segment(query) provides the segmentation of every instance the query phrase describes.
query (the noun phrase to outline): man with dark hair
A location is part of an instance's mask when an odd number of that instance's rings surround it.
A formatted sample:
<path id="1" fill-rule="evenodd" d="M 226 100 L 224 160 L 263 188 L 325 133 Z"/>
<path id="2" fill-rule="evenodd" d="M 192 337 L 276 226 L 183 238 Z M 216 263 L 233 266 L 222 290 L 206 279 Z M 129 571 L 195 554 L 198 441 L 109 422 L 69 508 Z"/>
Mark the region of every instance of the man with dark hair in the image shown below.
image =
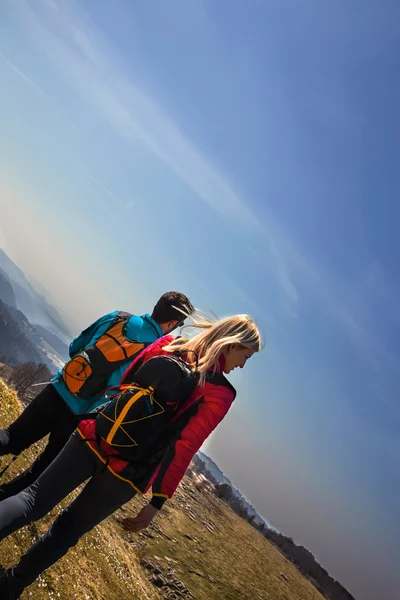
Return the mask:
<path id="1" fill-rule="evenodd" d="M 194 309 L 193 307 L 185 295 L 180 292 L 167 292 L 159 299 L 153 310 L 151 317 L 154 320 L 159 323 L 168 323 L 178 319 L 178 323 L 174 328 L 182 325 L 184 320 L 188 313 L 192 313 Z M 187 307 L 185 310 L 182 310 L 183 305 Z M 167 331 L 163 334 L 166 335 Z"/>
<path id="2" fill-rule="evenodd" d="M 81 415 L 91 412 L 104 402 L 104 392 L 110 387 L 119 385 L 128 363 L 147 346 L 159 338 L 170 333 L 176 328 L 182 326 L 186 317 L 194 312 L 194 307 L 183 293 L 173 291 L 163 294 L 156 304 L 151 315 L 147 314 L 139 316 L 115 310 L 97 320 L 73 340 L 69 348 L 70 359 L 52 380 L 25 409 L 17 419 L 6 429 L 0 429 L 0 456 L 8 454 L 18 455 L 33 444 L 49 434 L 49 440 L 43 452 L 28 469 L 11 481 L 0 486 L 0 501 L 16 494 L 33 483 L 58 454 L 65 444 L 81 419 Z"/>

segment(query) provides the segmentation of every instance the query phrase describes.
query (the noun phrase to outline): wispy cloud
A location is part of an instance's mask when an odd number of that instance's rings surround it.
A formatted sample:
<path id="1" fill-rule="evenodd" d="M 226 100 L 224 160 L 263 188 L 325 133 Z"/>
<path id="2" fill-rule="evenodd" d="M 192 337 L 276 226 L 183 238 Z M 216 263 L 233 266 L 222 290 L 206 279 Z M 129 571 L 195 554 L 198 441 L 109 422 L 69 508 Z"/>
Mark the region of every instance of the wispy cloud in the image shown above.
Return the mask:
<path id="1" fill-rule="evenodd" d="M 276 271 L 279 284 L 286 294 L 288 301 L 288 309 L 291 316 L 296 317 L 297 315 L 298 293 L 296 287 L 293 282 L 288 273 L 287 267 L 283 259 L 275 240 L 271 237 L 269 240 L 269 245 L 271 253 L 275 261 L 276 267 Z"/>
<path id="2" fill-rule="evenodd" d="M 78 126 L 74 123 L 67 117 L 64 115 L 63 114 L 63 118 L 77 133 L 81 134 L 81 131 Z"/>
<path id="3" fill-rule="evenodd" d="M 83 175 L 105 194 L 109 198 L 120 206 L 126 208 L 130 208 L 134 204 L 131 202 L 125 203 L 119 199 L 105 186 L 101 182 L 85 169 L 84 169 L 74 162 L 73 164 L 74 168 L 80 172 Z"/>
<path id="4" fill-rule="evenodd" d="M 231 182 L 228 174 L 217 168 L 155 99 L 145 92 L 116 50 L 78 5 L 60 0 L 39 0 L 35 4 L 22 0 L 14 0 L 27 26 L 26 30 L 56 63 L 58 70 L 91 107 L 103 117 L 120 137 L 136 143 L 141 141 L 197 194 L 198 198 L 239 231 L 244 242 L 255 255 L 260 252 L 269 257 L 265 261 L 274 274 L 286 300 L 289 315 L 296 317 L 299 313 L 299 281 L 318 295 L 352 342 L 374 367 L 388 366 L 398 374 L 397 366 L 382 344 L 359 319 L 357 312 L 348 307 L 342 295 L 332 293 L 326 276 L 306 257 L 271 214 L 264 212 L 262 221 L 253 211 L 249 203 Z M 107 188 L 93 178 L 94 182 L 114 201 L 120 202 Z"/>
<path id="5" fill-rule="evenodd" d="M 12 70 L 27 83 L 31 86 L 44 97 L 48 98 L 47 94 L 31 79 L 20 70 L 7 58 L 2 54 L 0 54 L 0 59 Z"/>
<path id="6" fill-rule="evenodd" d="M 0 53 L 0 59 L 16 74 L 26 82 L 26 83 L 34 88 L 44 100 L 52 104 L 54 104 L 51 97 L 34 81 L 19 69 L 14 63 L 10 61 L 7 57 Z M 62 113 L 61 116 L 77 133 L 81 133 L 80 129 L 67 117 Z"/>
<path id="7" fill-rule="evenodd" d="M 121 60 L 103 38 L 101 32 L 92 25 L 83 27 L 82 21 L 72 9 L 62 2 L 52 4 L 58 6 L 58 11 L 49 10 L 47 4 L 39 3 L 34 7 L 23 0 L 19 0 L 19 4 L 28 20 L 31 33 L 37 37 L 38 41 L 51 49 L 51 55 L 59 65 L 62 60 L 64 75 L 77 86 L 78 91 L 102 114 L 121 136 L 135 139 L 139 138 L 191 188 L 200 198 L 226 219 L 234 219 L 243 225 L 263 233 L 264 228 L 260 221 L 229 183 L 226 176 L 222 176 L 174 121 L 152 97 L 144 92 L 131 78 L 127 79 Z"/>
<path id="8" fill-rule="evenodd" d="M 142 141 L 165 164 L 182 179 L 209 208 L 220 214 L 225 223 L 234 227 L 241 238 L 257 235 L 261 240 L 267 240 L 263 250 L 271 257 L 268 262 L 286 298 L 289 314 L 296 316 L 297 291 L 286 264 L 286 257 L 281 251 L 280 234 L 272 219 L 268 222 L 266 217 L 262 220 L 254 213 L 249 204 L 230 182 L 227 174 L 216 168 L 208 158 L 155 99 L 145 92 L 125 65 L 116 50 L 80 9 L 60 0 L 51 0 L 51 5 L 43 0 L 34 6 L 23 0 L 16 0 L 26 21 L 28 31 L 62 69 L 58 69 L 75 89 L 113 128 L 118 135 L 133 142 Z"/>

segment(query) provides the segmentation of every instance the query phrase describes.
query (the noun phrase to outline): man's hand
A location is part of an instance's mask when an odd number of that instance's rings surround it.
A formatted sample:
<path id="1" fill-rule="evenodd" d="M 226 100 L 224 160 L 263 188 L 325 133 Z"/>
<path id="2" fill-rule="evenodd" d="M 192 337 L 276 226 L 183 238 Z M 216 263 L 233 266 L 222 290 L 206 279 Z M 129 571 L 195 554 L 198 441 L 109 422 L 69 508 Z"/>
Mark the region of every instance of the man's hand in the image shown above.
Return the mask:
<path id="1" fill-rule="evenodd" d="M 149 504 L 142 509 L 136 517 L 132 518 L 125 518 L 120 521 L 124 530 L 132 532 L 137 532 L 148 527 L 157 512 L 160 512 L 155 507 Z"/>

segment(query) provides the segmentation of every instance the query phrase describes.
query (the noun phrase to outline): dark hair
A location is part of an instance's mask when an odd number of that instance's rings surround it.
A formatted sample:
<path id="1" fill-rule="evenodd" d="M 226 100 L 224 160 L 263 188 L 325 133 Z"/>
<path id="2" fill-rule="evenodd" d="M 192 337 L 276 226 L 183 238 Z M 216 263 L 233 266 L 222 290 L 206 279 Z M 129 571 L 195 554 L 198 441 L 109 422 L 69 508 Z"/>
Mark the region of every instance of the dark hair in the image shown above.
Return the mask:
<path id="1" fill-rule="evenodd" d="M 173 320 L 180 322 L 184 320 L 188 316 L 193 313 L 195 309 L 186 295 L 180 292 L 172 291 L 162 295 L 154 307 L 151 317 L 159 324 L 166 323 Z"/>

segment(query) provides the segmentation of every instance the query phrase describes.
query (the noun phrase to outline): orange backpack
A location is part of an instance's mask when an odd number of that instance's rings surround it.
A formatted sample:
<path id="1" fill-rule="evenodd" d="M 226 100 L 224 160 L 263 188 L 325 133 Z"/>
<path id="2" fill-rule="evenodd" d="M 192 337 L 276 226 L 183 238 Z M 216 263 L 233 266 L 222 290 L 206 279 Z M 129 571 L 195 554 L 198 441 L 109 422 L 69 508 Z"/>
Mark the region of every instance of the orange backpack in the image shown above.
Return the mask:
<path id="1" fill-rule="evenodd" d="M 148 344 L 126 338 L 126 326 L 132 314 L 120 311 L 114 318 L 107 330 L 91 345 L 74 356 L 63 366 L 62 375 L 65 384 L 70 392 L 77 397 L 86 398 L 103 392 L 112 373 L 121 363 L 133 358 Z"/>

